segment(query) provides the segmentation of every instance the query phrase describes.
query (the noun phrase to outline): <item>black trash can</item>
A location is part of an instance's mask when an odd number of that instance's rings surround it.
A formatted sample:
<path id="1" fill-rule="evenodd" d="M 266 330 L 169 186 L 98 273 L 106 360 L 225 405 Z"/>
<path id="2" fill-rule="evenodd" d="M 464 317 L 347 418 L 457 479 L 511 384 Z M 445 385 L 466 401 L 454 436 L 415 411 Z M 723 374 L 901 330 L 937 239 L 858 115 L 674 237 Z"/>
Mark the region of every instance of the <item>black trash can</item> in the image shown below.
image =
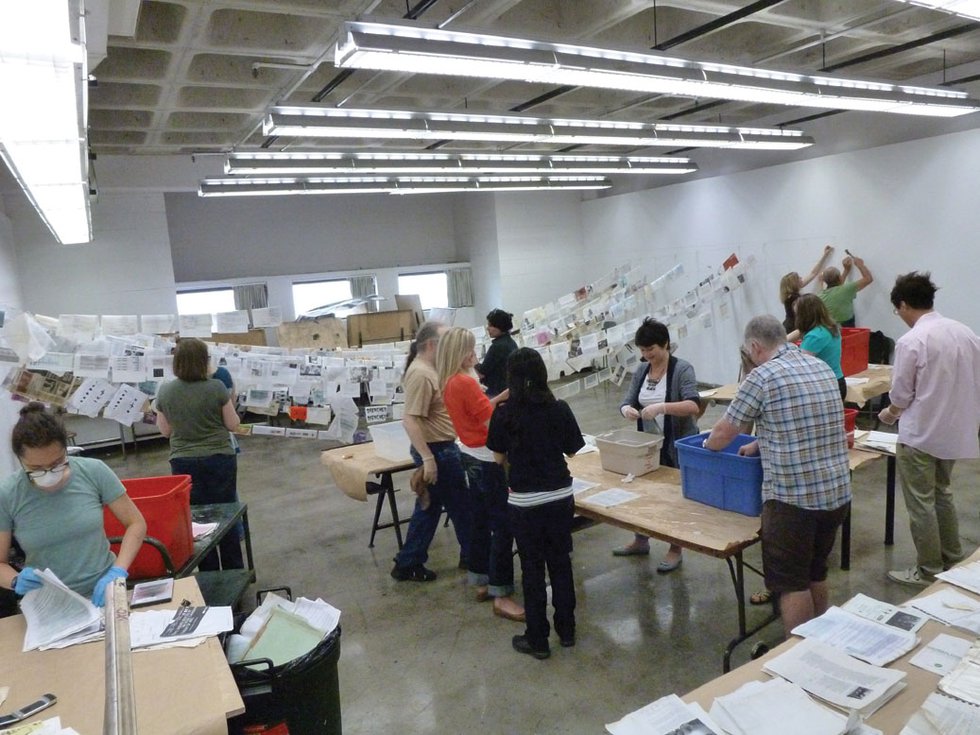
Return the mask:
<path id="1" fill-rule="evenodd" d="M 290 735 L 342 735 L 338 666 L 340 651 L 341 630 L 339 625 L 310 652 L 279 666 L 274 666 L 269 659 L 255 659 L 232 664 L 231 668 L 245 705 L 245 714 L 229 720 L 229 732 L 241 734 L 246 726 L 263 724 L 271 726 L 285 721 Z"/>

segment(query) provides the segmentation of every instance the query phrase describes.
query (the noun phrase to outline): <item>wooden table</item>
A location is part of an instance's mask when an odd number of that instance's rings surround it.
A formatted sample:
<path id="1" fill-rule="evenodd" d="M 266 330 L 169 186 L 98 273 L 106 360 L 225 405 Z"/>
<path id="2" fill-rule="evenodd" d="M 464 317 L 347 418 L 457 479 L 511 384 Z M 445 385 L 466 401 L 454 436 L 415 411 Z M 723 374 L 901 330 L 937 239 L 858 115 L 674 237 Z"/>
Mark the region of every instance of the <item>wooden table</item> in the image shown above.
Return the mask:
<path id="1" fill-rule="evenodd" d="M 867 382 L 857 385 L 848 384 L 845 398 L 846 402 L 862 406 L 870 399 L 886 393 L 890 390 L 892 369 L 890 365 L 874 365 L 863 371 L 847 377 L 861 379 L 867 379 Z M 740 383 L 730 383 L 714 389 L 712 394 L 704 396 L 706 399 L 721 404 L 729 403 L 733 400 L 738 389 Z"/>
<path id="2" fill-rule="evenodd" d="M 368 495 L 376 495 L 377 499 L 369 544 L 369 548 L 373 548 L 376 531 L 394 527 L 399 550 L 403 544 L 400 527 L 404 522 L 399 518 L 392 476 L 396 473 L 415 469 L 415 464 L 411 459 L 393 460 L 378 456 L 375 452 L 373 443 L 364 443 L 325 451 L 321 453 L 321 463 L 327 467 L 336 485 L 347 495 L 356 500 L 366 502 Z M 392 522 L 378 523 L 387 497 Z"/>
<path id="3" fill-rule="evenodd" d="M 132 653 L 138 727 L 140 735 L 227 735 L 227 718 L 244 713 L 244 705 L 218 640 L 212 637 L 198 647 L 139 651 Z M 82 735 L 98 735 L 103 732 L 105 649 L 102 641 L 57 650 L 21 652 L 26 628 L 23 615 L 0 619 L 0 686 L 10 686 L 10 694 L 3 708 L 6 712 L 26 704 L 49 692 L 57 695 L 58 703 L 27 720 L 36 721 L 59 716 L 63 727 L 72 727 Z M 150 609 L 176 608 L 184 597 L 199 605 L 204 601 L 193 577 L 176 580 L 173 602 Z"/>
<path id="4" fill-rule="evenodd" d="M 744 562 L 743 551 L 761 540 L 759 518 L 726 511 L 683 498 L 680 486 L 680 474 L 678 470 L 662 467 L 627 484 L 622 483 L 625 476 L 602 470 L 598 452 L 575 456 L 568 463 L 572 476 L 583 480 L 598 483 L 598 487 L 583 492 L 575 496 L 576 513 L 584 517 L 648 536 L 726 561 L 735 592 L 737 605 L 738 635 L 727 645 L 723 658 L 723 671 L 729 671 L 731 655 L 735 647 L 778 618 L 774 612 L 749 629 L 746 615 L 744 571 L 748 568 L 761 576 L 761 572 Z M 626 503 L 609 508 L 588 504 L 588 497 L 612 487 L 620 487 L 641 496 Z"/>
<path id="5" fill-rule="evenodd" d="M 922 643 L 911 652 L 891 663 L 887 668 L 905 671 L 907 688 L 887 703 L 866 721 L 868 725 L 879 729 L 886 735 L 898 735 L 911 716 L 918 710 L 929 694 L 936 690 L 940 676 L 911 665 L 908 661 L 939 633 L 944 633 L 972 641 L 977 637 L 966 631 L 929 620 L 918 633 Z M 762 666 L 769 660 L 783 653 L 803 639 L 794 636 L 759 659 L 747 663 L 737 669 L 707 683 L 685 695 L 683 699 L 688 702 L 699 702 L 707 711 L 715 697 L 733 692 L 748 681 L 765 681 L 771 677 L 762 672 Z M 980 598 L 966 590 L 938 581 L 917 596 L 932 594 L 940 589 L 949 587 L 980 602 Z M 964 564 L 980 559 L 980 552 L 975 552 Z"/>

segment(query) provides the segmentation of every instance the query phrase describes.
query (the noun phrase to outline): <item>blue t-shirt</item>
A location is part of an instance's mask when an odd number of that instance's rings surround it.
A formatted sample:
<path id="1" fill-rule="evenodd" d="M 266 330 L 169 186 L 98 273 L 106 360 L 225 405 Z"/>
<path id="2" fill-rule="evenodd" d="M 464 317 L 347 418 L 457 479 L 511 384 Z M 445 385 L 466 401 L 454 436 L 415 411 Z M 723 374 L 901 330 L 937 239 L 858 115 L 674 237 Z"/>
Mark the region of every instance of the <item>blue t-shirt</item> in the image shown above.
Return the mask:
<path id="1" fill-rule="evenodd" d="M 800 346 L 803 351 L 809 352 L 829 365 L 838 379 L 844 378 L 841 366 L 842 340 L 840 333 L 835 337 L 826 326 L 818 325 L 805 334 Z"/>
<path id="2" fill-rule="evenodd" d="M 97 581 L 116 562 L 105 533 L 103 508 L 125 494 L 125 488 L 110 468 L 100 460 L 72 456 L 68 461 L 71 473 L 67 484 L 56 492 L 46 491 L 34 485 L 22 470 L 0 483 L 0 531 L 12 532 L 25 552 L 27 566 L 43 569 L 50 568 L 69 588 L 89 598 Z"/>

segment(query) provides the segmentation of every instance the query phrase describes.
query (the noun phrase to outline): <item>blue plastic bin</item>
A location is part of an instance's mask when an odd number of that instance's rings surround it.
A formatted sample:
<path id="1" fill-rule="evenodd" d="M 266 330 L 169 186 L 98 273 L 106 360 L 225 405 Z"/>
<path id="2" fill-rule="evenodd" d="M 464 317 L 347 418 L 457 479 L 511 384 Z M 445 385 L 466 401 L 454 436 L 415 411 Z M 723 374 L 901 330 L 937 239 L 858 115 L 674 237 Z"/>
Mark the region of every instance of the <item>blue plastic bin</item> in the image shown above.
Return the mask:
<path id="1" fill-rule="evenodd" d="M 750 516 L 760 516 L 762 507 L 761 490 L 763 472 L 760 457 L 742 457 L 737 454 L 739 447 L 756 440 L 752 435 L 739 434 L 725 450 L 718 452 L 705 449 L 702 445 L 708 433 L 678 439 L 675 443 L 681 475 L 683 497 L 712 506 Z"/>

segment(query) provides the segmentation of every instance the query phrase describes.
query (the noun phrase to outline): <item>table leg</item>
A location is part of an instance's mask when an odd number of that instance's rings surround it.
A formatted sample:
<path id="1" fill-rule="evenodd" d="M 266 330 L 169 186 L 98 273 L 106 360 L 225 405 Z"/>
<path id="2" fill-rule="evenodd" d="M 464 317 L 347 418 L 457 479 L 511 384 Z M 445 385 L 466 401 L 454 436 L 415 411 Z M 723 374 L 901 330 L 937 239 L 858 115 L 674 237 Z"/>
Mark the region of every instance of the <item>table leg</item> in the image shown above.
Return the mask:
<path id="1" fill-rule="evenodd" d="M 246 506 L 241 519 L 244 536 L 247 564 L 247 568 L 253 572 L 252 577 L 254 582 L 254 563 L 249 521 L 248 518 L 248 511 Z"/>
<path id="2" fill-rule="evenodd" d="M 885 522 L 885 536 L 884 543 L 888 546 L 894 545 L 895 504 L 896 486 L 896 458 L 892 455 L 887 456 L 886 473 L 886 499 Z"/>
<path id="3" fill-rule="evenodd" d="M 779 618 L 775 603 L 773 604 L 772 613 L 760 623 L 748 629 L 745 601 L 744 568 L 749 565 L 745 564 L 742 552 L 734 554 L 734 564 L 732 557 L 726 558 L 736 595 L 738 611 L 739 635 L 730 641 L 725 650 L 723 657 L 723 672 L 728 673 L 731 669 L 731 656 L 737 646 Z M 752 566 L 748 567 L 758 573 Z"/>
<path id="4" fill-rule="evenodd" d="M 391 472 L 383 472 L 378 475 L 380 482 L 366 482 L 366 491 L 368 495 L 375 494 L 377 498 L 369 544 L 369 548 L 373 548 L 375 536 L 378 530 L 394 527 L 399 551 L 403 545 L 403 540 L 400 527 L 404 521 L 400 519 L 396 502 L 394 485 Z M 392 521 L 388 523 L 380 523 L 380 517 L 386 498 L 388 503 Z"/>
<path id="5" fill-rule="evenodd" d="M 852 503 L 848 503 L 846 514 L 841 527 L 841 555 L 840 568 L 843 570 L 849 570 L 850 562 L 851 528 L 851 523 Z"/>
<path id="6" fill-rule="evenodd" d="M 384 503 L 386 492 L 382 486 L 376 483 L 368 482 L 366 489 L 368 494 L 377 494 L 376 504 L 369 543 L 369 548 L 373 548 L 376 533 L 379 528 L 379 522 L 380 516 Z"/>
<path id="7" fill-rule="evenodd" d="M 397 507 L 395 496 L 395 492 L 390 474 L 386 475 L 387 482 L 387 486 L 384 492 L 388 498 L 389 506 L 392 519 L 392 524 L 394 528 L 399 551 L 402 549 L 403 541 L 400 527 L 401 523 Z M 381 485 L 385 486 L 384 479 Z"/>

